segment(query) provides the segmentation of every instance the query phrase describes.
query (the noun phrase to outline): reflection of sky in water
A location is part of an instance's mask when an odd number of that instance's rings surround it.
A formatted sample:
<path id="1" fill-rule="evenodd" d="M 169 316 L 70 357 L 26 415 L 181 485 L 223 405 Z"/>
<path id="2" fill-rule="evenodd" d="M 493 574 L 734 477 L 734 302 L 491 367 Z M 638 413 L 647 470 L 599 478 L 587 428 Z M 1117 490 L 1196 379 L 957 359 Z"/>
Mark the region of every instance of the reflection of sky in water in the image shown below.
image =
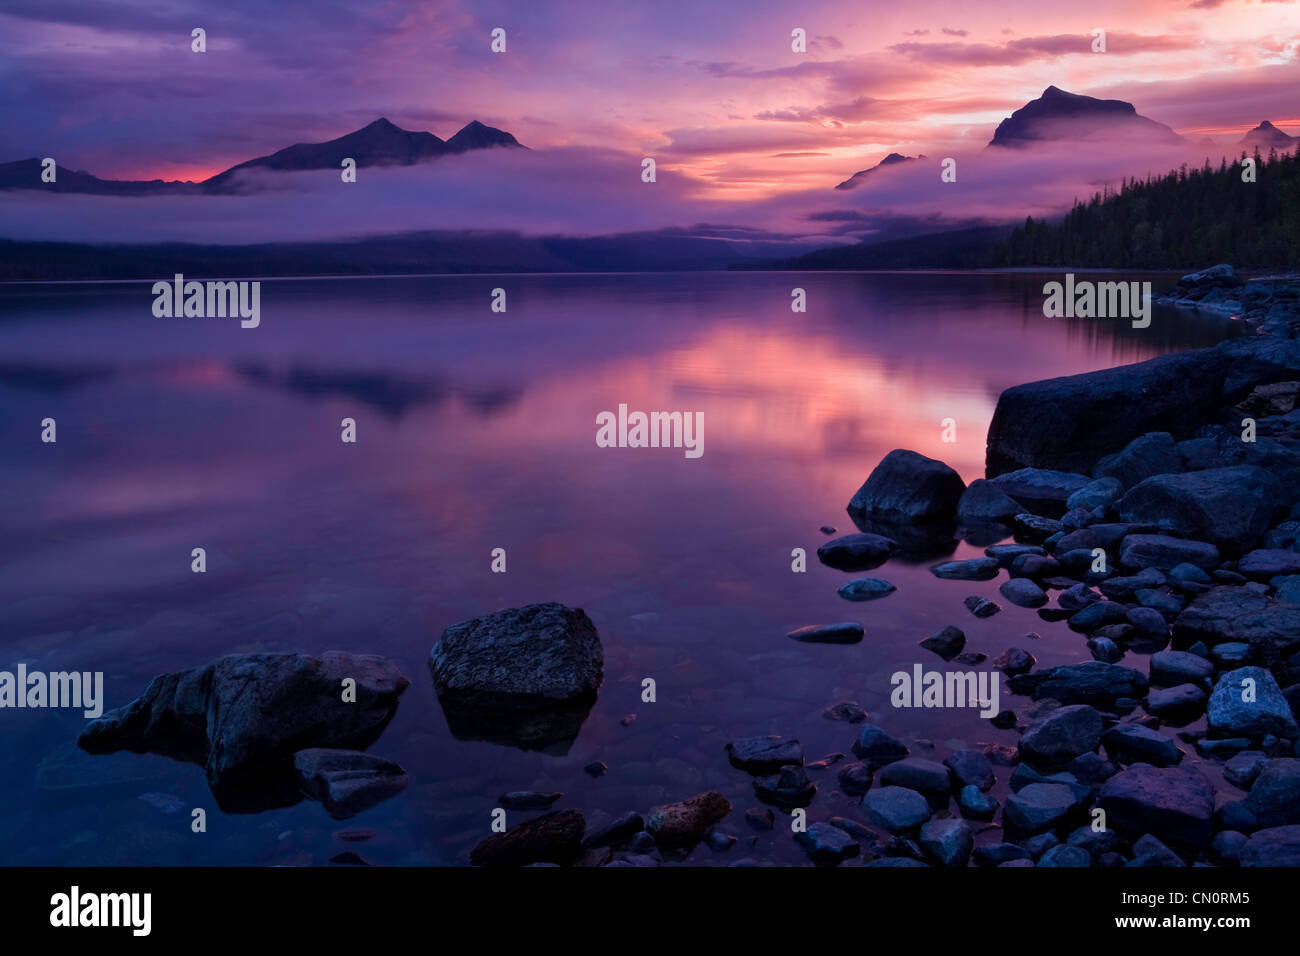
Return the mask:
<path id="1" fill-rule="evenodd" d="M 718 786 L 737 804 L 732 831 L 753 799 L 747 776 L 729 768 L 721 747 L 730 737 L 774 731 L 802 737 L 812 758 L 850 747 L 853 729 L 820 718 L 823 706 L 850 696 L 900 736 L 933 739 L 939 760 L 956 741 L 1015 740 L 966 713 L 891 711 L 889 673 L 929 657 L 915 643 L 949 622 L 966 629 L 970 648 L 994 656 L 1031 629 L 1045 636 L 1028 648 L 1046 664 L 1085 658 L 1082 639 L 1019 608 L 979 622 L 960 606 L 966 594 L 996 595 L 996 583 L 937 582 L 922 565 L 895 561 L 874 572 L 899 586 L 887 600 L 853 605 L 834 594 L 847 575 L 813 564 L 805 576 L 789 572 L 791 548 L 816 549 L 823 522 L 851 531 L 843 507 L 880 457 L 899 446 L 946 460 L 969 481 L 982 473 L 985 431 L 999 391 L 1022 381 L 1139 360 L 1168 349 L 1212 342 L 1220 330 L 1158 312 L 1150 330 L 1041 317 L 1041 277 L 702 274 L 272 282 L 263 287 L 263 327 L 243 331 L 236 320 L 154 320 L 146 283 L 0 290 L 0 435 L 8 503 L 0 545 L 0 617 L 6 659 L 46 669 L 104 669 L 110 707 L 136 696 L 152 675 L 233 651 L 346 649 L 394 656 L 413 680 L 396 719 L 372 750 L 401 762 L 414 777 L 409 793 L 353 821 L 382 831 L 363 851 L 379 862 L 451 861 L 487 832 L 482 824 L 500 791 L 536 787 L 567 791 L 562 805 L 618 813 Z M 201 771 L 147 756 L 59 757 L 82 723 L 70 713 L 7 711 L 0 746 L 1 843 L 21 862 L 322 862 L 340 849 L 319 806 L 236 818 L 196 849 L 172 838 L 182 825 L 137 797 L 162 790 L 205 806 Z M 574 747 L 561 758 L 450 738 L 423 661 L 444 626 L 487 611 L 546 599 L 586 608 L 606 644 L 606 684 Z M 679 449 L 597 449 L 594 416 L 621 403 L 634 410 L 703 411 L 705 457 L 688 461 Z M 860 619 L 868 637 L 853 647 L 798 645 L 783 636 L 793 626 Z M 855 813 L 826 771 L 810 818 Z M 752 853 L 799 860 L 777 831 Z M 58 445 L 39 444 L 39 421 L 58 419 Z M 209 574 L 189 573 L 192 547 L 207 547 Z M 488 573 L 491 548 L 507 548 L 509 573 Z M 639 703 L 641 677 L 657 678 L 659 703 Z M 790 313 L 790 288 L 808 289 L 809 313 Z M 509 313 L 488 311 L 493 287 L 509 290 Z M 339 442 L 342 417 L 358 420 L 358 444 Z M 958 442 L 942 444 L 940 421 L 956 419 Z M 598 781 L 580 771 L 597 758 L 612 769 Z M 13 846 L 19 830 L 48 836 Z"/>

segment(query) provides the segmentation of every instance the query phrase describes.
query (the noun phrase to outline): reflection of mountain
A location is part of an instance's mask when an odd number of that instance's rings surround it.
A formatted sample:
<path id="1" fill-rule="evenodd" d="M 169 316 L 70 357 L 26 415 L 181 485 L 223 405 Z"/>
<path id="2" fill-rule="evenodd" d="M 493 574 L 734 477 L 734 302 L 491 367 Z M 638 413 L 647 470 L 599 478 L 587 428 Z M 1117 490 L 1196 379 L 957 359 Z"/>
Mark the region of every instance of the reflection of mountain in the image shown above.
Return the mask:
<path id="1" fill-rule="evenodd" d="M 296 366 L 283 370 L 241 362 L 235 369 L 245 380 L 256 384 L 276 386 L 309 398 L 336 397 L 350 398 L 377 409 L 393 418 L 398 418 L 417 405 L 439 405 L 449 396 L 446 384 L 437 380 L 404 378 L 384 372 L 332 371 Z"/>
<path id="2" fill-rule="evenodd" d="M 1119 141 L 1171 144 L 1183 142 L 1182 138 L 1169 127 L 1137 114 L 1134 105 L 1120 100 L 1104 100 L 1064 91 L 1050 85 L 1038 99 L 1029 102 L 999 124 L 989 146 L 1019 147 L 1050 141 L 1098 141 L 1113 144 Z"/>
<path id="3" fill-rule="evenodd" d="M 62 394 L 111 377 L 115 372 L 110 366 L 75 366 L 41 365 L 26 363 L 0 363 L 0 387 L 10 387 L 49 394 Z"/>
<path id="4" fill-rule="evenodd" d="M 688 271 L 723 269 L 738 261 L 799 254 L 809 249 L 808 242 L 749 229 L 741 238 L 710 226 L 589 237 L 529 236 L 511 232 L 425 232 L 334 242 L 256 244 L 232 246 L 171 243 L 128 245 L 108 245 L 0 240 L 0 281 L 48 281 L 137 278 L 150 280 L 179 273 L 198 276 L 406 275 L 539 272 Z"/>
<path id="5" fill-rule="evenodd" d="M 202 182 L 104 180 L 88 173 L 59 166 L 54 183 L 42 182 L 42 160 L 35 158 L 0 164 L 0 189 L 33 189 L 54 192 L 136 196 L 187 193 L 223 193 L 235 190 L 239 172 L 249 170 L 293 171 L 327 169 L 340 170 L 343 159 L 352 158 L 359 167 L 411 165 L 454 154 L 495 147 L 524 148 L 510 133 L 473 121 L 446 141 L 428 132 L 403 130 L 383 117 L 358 130 L 325 142 L 298 144 L 240 163 Z"/>
<path id="6" fill-rule="evenodd" d="M 348 370 L 329 370 L 298 365 L 283 369 L 245 362 L 235 365 L 235 371 L 245 380 L 253 384 L 281 388 L 289 392 L 312 399 L 341 397 L 357 401 L 396 420 L 419 405 L 436 407 L 455 395 L 477 414 L 488 418 L 515 405 L 523 394 L 522 388 L 515 386 L 460 388 L 435 378 L 400 375 L 382 371 Z"/>

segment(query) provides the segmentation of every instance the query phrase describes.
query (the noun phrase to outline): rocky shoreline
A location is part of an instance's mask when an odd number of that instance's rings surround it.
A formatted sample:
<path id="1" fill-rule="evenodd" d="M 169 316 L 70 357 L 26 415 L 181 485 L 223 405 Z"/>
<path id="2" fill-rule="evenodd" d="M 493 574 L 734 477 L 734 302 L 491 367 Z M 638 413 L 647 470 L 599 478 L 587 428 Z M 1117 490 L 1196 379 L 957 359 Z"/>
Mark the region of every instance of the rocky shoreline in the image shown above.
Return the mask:
<path id="1" fill-rule="evenodd" d="M 771 865 L 732 848 L 741 840 L 731 828 L 790 835 L 814 865 L 923 866 L 1300 866 L 1300 278 L 1239 279 L 1228 266 L 1186 276 L 1164 301 L 1240 317 L 1257 333 L 1215 347 L 1008 389 L 1000 398 L 988 433 L 986 477 L 967 484 L 946 464 L 900 448 L 880 462 L 847 506 L 858 532 L 831 538 L 817 552 L 824 566 L 852 574 L 928 553 L 949 554 L 956 539 L 987 545 L 983 556 L 934 564 L 933 576 L 946 582 L 997 581 L 1001 598 L 1077 633 L 1083 662 L 1042 668 L 1026 647 L 1009 646 L 992 660 L 970 649 L 956 620 L 920 642 L 921 652 L 953 666 L 991 668 L 1005 694 L 989 724 L 1020 739 L 941 754 L 899 738 L 888 717 L 843 700 L 822 715 L 855 731 L 840 753 L 809 762 L 796 736 L 734 738 L 725 749 L 731 773 L 749 776 L 755 805 L 736 815 L 731 800 L 715 789 L 614 815 L 562 807 L 559 792 L 511 791 L 495 800 L 511 817 L 503 832 L 485 833 L 468 858 L 479 866 L 653 866 L 683 861 L 703 845 L 734 866 Z M 408 682 L 393 661 L 336 653 L 324 655 L 237 655 L 154 680 L 138 700 L 89 724 L 78 741 L 84 750 L 154 752 L 201 764 L 222 808 L 245 813 L 313 799 L 342 820 L 401 793 L 408 780 L 401 766 L 364 752 L 383 733 Z M 434 689 L 453 736 L 557 754 L 568 752 L 603 682 L 603 653 L 596 627 L 582 610 L 552 603 L 505 610 L 448 627 L 427 660 Z M 819 792 L 818 770 L 857 805 L 854 818 L 805 819 Z M 795 641 L 848 645 L 863 639 L 862 625 L 832 622 L 790 631 Z M 855 578 L 838 589 L 847 601 L 888 600 L 894 586 L 881 578 Z M 1000 613 L 998 602 L 972 595 L 965 606 L 978 619 Z M 1001 802 L 990 792 L 1000 778 L 1010 789 Z M 608 769 L 597 761 L 585 769 L 595 779 Z"/>

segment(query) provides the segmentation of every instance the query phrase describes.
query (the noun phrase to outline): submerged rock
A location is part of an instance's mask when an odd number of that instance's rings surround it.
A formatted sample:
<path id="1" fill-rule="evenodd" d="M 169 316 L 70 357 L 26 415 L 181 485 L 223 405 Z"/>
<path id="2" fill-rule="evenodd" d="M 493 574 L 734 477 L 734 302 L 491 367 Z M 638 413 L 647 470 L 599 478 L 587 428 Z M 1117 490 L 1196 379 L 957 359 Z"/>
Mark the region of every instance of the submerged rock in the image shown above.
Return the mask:
<path id="1" fill-rule="evenodd" d="M 784 809 L 807 806 L 813 799 L 817 791 L 817 785 L 809 778 L 803 766 L 785 766 L 772 776 L 755 778 L 753 785 L 755 792 L 759 799 Z"/>
<path id="2" fill-rule="evenodd" d="M 853 753 L 864 762 L 874 767 L 880 767 L 908 756 L 909 750 L 903 743 L 878 726 L 869 723 L 863 725 L 852 747 Z"/>
<path id="3" fill-rule="evenodd" d="M 392 761 L 359 751 L 310 748 L 294 754 L 294 767 L 300 787 L 306 795 L 320 802 L 334 819 L 346 819 L 379 804 L 403 791 L 410 781 L 402 768 Z"/>
<path id="4" fill-rule="evenodd" d="M 595 627 L 584 612 L 554 602 L 504 610 L 448 627 L 430 653 L 428 662 L 437 695 L 453 735 L 460 739 L 492 741 L 530 750 L 566 753 L 595 700 L 602 681 L 603 650 Z"/>
<path id="5" fill-rule="evenodd" d="M 731 812 L 731 803 L 717 791 L 707 791 L 680 802 L 665 805 L 654 808 L 646 819 L 646 829 L 660 845 L 668 846 L 689 845 L 701 841 L 713 827 Z"/>
<path id="6" fill-rule="evenodd" d="M 802 765 L 804 761 L 804 750 L 799 740 L 778 735 L 745 738 L 730 742 L 726 746 L 729 760 L 733 766 L 751 773 L 760 774 L 774 773 L 785 765 Z"/>
<path id="7" fill-rule="evenodd" d="M 866 719 L 868 713 L 855 701 L 841 701 L 823 710 L 822 716 L 827 719 L 852 723 L 859 723 Z"/>
<path id="8" fill-rule="evenodd" d="M 559 792 L 513 791 L 501 795 L 498 799 L 498 804 L 508 810 L 532 810 L 548 808 L 564 795 Z"/>
<path id="9" fill-rule="evenodd" d="M 864 627 L 858 622 L 841 622 L 827 625 L 809 625 L 789 632 L 787 636 L 795 640 L 808 643 L 851 644 L 860 642 L 864 635 Z"/>
<path id="10" fill-rule="evenodd" d="M 77 742 L 88 753 L 101 754 L 125 750 L 138 753 L 156 753 L 204 766 L 209 784 L 224 810 L 251 810 L 290 805 L 301 798 L 293 772 L 293 753 L 310 748 L 361 750 L 376 740 L 395 712 L 399 697 L 410 683 L 393 662 L 377 656 L 330 652 L 318 658 L 297 654 L 246 654 L 226 656 L 201 667 L 155 677 L 139 698 L 88 723 Z M 355 702 L 344 701 L 344 679 L 355 680 Z"/>
<path id="11" fill-rule="evenodd" d="M 581 854 L 586 822 L 581 812 L 571 809 L 547 814 L 486 838 L 474 847 L 470 854 L 470 863 L 475 866 L 524 866 L 536 863 L 566 864 Z"/>
<path id="12" fill-rule="evenodd" d="M 861 602 L 874 600 L 885 597 L 894 592 L 897 588 L 891 583 L 879 578 L 862 578 L 843 583 L 837 590 L 838 595 L 850 601 Z"/>

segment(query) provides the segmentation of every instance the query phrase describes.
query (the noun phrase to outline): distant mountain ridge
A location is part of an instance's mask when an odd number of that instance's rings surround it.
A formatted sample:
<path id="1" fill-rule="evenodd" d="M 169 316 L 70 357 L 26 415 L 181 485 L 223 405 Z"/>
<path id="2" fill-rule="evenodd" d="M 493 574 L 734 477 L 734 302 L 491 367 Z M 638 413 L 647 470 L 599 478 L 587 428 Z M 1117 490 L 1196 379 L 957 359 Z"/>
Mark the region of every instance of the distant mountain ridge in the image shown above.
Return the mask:
<path id="1" fill-rule="evenodd" d="M 1000 122 L 987 147 L 1022 148 L 1049 142 L 1132 140 L 1170 144 L 1186 143 L 1185 139 L 1171 128 L 1139 114 L 1133 104 L 1120 100 L 1108 100 L 1068 92 L 1049 85 L 1038 98 L 1030 101 Z M 874 172 L 883 167 L 926 158 L 922 155 L 913 158 L 892 151 L 874 167 L 857 172 L 836 186 L 838 190 L 854 189 L 866 183 Z M 1265 130 L 1266 135 L 1286 136 L 1266 121 L 1253 133 Z"/>
<path id="2" fill-rule="evenodd" d="M 1265 120 L 1244 135 L 1237 145 L 1248 147 L 1257 147 L 1261 149 L 1275 148 L 1284 149 L 1299 141 L 1300 137 L 1289 135 L 1276 127 L 1269 120 Z"/>
<path id="3" fill-rule="evenodd" d="M 1178 143 L 1186 141 L 1170 127 L 1138 114 L 1133 104 L 1120 100 L 1105 100 L 1064 91 L 1050 85 L 1040 96 L 1014 112 L 998 125 L 988 146 L 1015 147 L 1050 141 L 1129 137 L 1164 143 Z"/>
<path id="4" fill-rule="evenodd" d="M 897 152 L 891 152 L 881 160 L 873 167 L 855 173 L 848 179 L 838 184 L 835 188 L 839 190 L 846 190 L 855 188 L 874 172 L 883 167 L 905 163 L 926 158 L 923 154 L 916 157 L 905 156 Z"/>
<path id="5" fill-rule="evenodd" d="M 474 120 L 445 141 L 429 132 L 404 130 L 383 117 L 360 129 L 325 142 L 295 144 L 265 156 L 250 159 L 198 183 L 160 180 L 142 181 L 104 180 L 85 172 L 59 166 L 55 183 L 43 183 L 41 161 L 35 158 L 0 164 L 0 189 L 40 189 L 64 193 L 88 193 L 126 196 L 188 193 L 222 193 L 231 191 L 240 171 L 258 169 L 293 171 L 340 168 L 344 158 L 354 158 L 359 168 L 382 166 L 407 166 L 473 150 L 496 148 L 526 149 L 512 134 Z"/>

